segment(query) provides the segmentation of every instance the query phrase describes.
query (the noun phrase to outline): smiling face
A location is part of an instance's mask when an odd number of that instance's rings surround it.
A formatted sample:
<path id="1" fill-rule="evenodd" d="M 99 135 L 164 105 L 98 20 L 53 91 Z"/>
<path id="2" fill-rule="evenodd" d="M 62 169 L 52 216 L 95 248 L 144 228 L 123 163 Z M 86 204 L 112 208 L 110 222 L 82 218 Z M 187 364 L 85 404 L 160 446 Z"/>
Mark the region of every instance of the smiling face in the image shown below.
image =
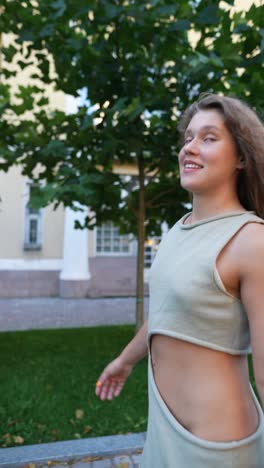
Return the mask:
<path id="1" fill-rule="evenodd" d="M 224 122 L 223 118 L 220 113 L 215 110 L 201 110 L 196 113 L 191 120 L 185 132 L 184 144 L 179 154 L 179 159 L 181 183 L 182 187 L 193 193 L 209 193 L 213 194 L 214 191 L 228 190 L 235 191 L 237 174 L 238 170 L 241 166 L 234 141 Z"/>

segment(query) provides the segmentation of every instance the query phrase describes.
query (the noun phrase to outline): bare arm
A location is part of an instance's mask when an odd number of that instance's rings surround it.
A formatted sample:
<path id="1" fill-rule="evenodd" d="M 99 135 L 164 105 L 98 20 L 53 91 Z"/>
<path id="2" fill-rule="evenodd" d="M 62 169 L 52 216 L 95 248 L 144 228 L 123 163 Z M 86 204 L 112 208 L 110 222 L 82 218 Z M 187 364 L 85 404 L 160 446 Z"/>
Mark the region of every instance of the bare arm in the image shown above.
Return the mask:
<path id="1" fill-rule="evenodd" d="M 147 322 L 146 320 L 141 328 L 135 336 L 128 344 L 117 358 L 108 364 L 98 379 L 96 386 L 96 395 L 103 400 L 108 399 L 110 400 L 120 394 L 127 379 L 136 363 L 140 361 L 148 353 L 147 340 Z"/>
<path id="2" fill-rule="evenodd" d="M 147 345 L 147 330 L 148 324 L 147 319 L 143 325 L 133 339 L 127 345 L 122 352 L 120 356 L 124 361 L 133 365 L 133 366 L 143 358 L 147 355 L 148 350 Z"/>
<path id="3" fill-rule="evenodd" d="M 241 265 L 241 298 L 247 312 L 250 329 L 253 362 L 255 379 L 258 391 L 263 407 L 264 403 L 264 225 L 258 224 L 251 224 L 247 226 L 247 230 L 250 237 L 247 237 L 243 250 Z M 253 242 L 248 242 L 248 239 L 253 239 Z"/>

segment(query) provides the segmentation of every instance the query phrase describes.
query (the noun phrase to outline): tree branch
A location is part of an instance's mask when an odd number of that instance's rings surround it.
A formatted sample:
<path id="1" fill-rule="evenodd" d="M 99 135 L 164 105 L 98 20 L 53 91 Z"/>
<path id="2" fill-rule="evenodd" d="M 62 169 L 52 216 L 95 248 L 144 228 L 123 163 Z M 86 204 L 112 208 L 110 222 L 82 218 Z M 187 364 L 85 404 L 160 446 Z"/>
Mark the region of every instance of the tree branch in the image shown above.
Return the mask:
<path id="1" fill-rule="evenodd" d="M 161 193 L 160 193 L 152 198 L 153 199 L 148 200 L 147 204 L 148 203 L 151 203 L 152 205 L 152 203 L 165 195 L 170 194 L 168 193 L 173 193 L 175 191 L 175 187 L 173 188 L 171 188 L 166 191 L 165 191 Z"/>
<path id="2" fill-rule="evenodd" d="M 152 204 L 148 205 L 147 204 L 147 208 L 158 208 L 162 206 L 167 206 L 171 205 L 171 202 L 161 202 L 161 203 L 153 205 Z"/>
<path id="3" fill-rule="evenodd" d="M 146 176 L 148 181 L 149 182 L 151 183 L 153 181 L 160 171 L 160 167 L 158 167 L 156 171 L 150 176 L 147 175 L 149 173 L 147 172 L 146 171 Z"/>

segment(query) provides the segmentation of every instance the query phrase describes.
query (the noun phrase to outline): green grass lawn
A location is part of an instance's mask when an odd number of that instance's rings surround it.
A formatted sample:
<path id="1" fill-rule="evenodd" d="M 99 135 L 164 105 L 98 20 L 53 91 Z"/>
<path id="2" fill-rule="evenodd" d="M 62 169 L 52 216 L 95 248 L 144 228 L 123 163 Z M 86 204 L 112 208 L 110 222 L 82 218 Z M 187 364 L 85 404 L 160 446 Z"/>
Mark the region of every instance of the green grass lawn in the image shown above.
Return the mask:
<path id="1" fill-rule="evenodd" d="M 129 379 L 120 396 L 112 401 L 101 401 L 94 395 L 95 383 L 103 367 L 118 354 L 128 341 L 133 337 L 134 326 L 109 326 L 105 327 L 31 331 L 0 333 L 0 447 L 15 446 L 19 444 L 29 444 L 141 431 L 146 430 L 147 412 L 147 363 L 146 359 L 137 365 Z"/>

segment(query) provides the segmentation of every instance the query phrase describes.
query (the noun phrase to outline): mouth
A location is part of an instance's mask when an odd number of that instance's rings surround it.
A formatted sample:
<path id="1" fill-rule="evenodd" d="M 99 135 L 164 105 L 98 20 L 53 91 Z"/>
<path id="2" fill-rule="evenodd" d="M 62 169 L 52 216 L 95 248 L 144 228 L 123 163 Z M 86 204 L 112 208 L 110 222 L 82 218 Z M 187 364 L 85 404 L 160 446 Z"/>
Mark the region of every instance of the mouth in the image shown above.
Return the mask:
<path id="1" fill-rule="evenodd" d="M 183 167 L 184 171 L 193 171 L 198 170 L 203 168 L 203 166 L 199 164 L 198 164 L 188 160 L 184 162 Z"/>

